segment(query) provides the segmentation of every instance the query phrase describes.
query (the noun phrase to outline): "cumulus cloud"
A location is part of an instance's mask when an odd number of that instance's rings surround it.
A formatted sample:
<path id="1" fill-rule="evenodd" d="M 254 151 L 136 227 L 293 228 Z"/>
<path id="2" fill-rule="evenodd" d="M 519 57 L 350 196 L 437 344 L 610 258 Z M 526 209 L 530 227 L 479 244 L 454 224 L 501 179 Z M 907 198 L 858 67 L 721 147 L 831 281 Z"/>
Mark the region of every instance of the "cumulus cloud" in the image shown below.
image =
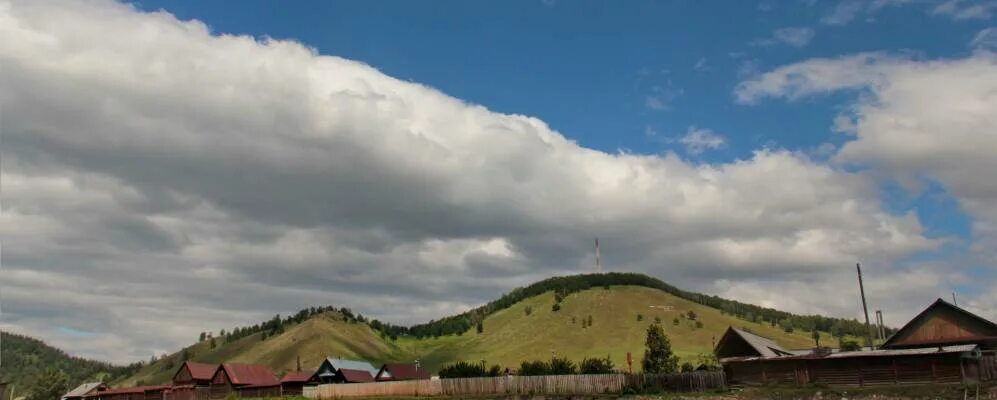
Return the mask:
<path id="1" fill-rule="evenodd" d="M 745 159 L 719 164 L 694 164 L 674 155 L 611 154 L 584 148 L 530 116 L 497 113 L 422 85 L 389 77 L 366 64 L 323 54 L 295 42 L 215 34 L 199 21 L 180 21 L 165 12 L 144 13 L 112 1 L 0 1 L 0 70 L 4 70 L 2 204 L 4 318 L 0 327 L 44 338 L 77 354 L 120 361 L 143 359 L 189 342 L 201 330 L 217 330 L 318 304 L 348 305 L 367 315 L 400 323 L 423 321 L 478 305 L 514 287 L 551 275 L 592 270 L 589 238 L 600 236 L 606 269 L 647 272 L 692 290 L 718 290 L 717 278 L 754 282 L 784 279 L 782 287 L 817 282 L 856 259 L 885 274 L 896 269 L 897 262 L 940 245 L 942 241 L 926 237 L 916 215 L 890 212 L 881 205 L 875 181 L 867 175 L 816 162 L 799 153 L 778 149 L 759 150 Z M 781 308 L 804 310 L 826 300 L 812 297 Z M 841 156 L 861 159 L 866 153 L 859 145 Z M 829 313 L 854 315 L 853 308 L 826 306 Z M 959 102 L 967 112 L 987 105 Z"/>
<path id="2" fill-rule="evenodd" d="M 997 170 L 997 96 L 997 53 L 978 52 L 965 59 L 924 61 L 878 53 L 856 55 L 833 59 L 816 59 L 781 67 L 741 83 L 736 90 L 736 98 L 743 103 L 753 103 L 767 97 L 794 99 L 841 90 L 860 90 L 863 94 L 839 119 L 848 122 L 839 122 L 854 139 L 846 143 L 834 157 L 839 164 L 866 166 L 882 178 L 895 181 L 915 193 L 927 182 L 936 182 L 957 199 L 960 207 L 972 216 L 973 240 L 966 264 L 990 267 L 997 265 L 997 206 L 997 181 L 985 178 Z"/>
<path id="3" fill-rule="evenodd" d="M 721 147 L 725 144 L 725 139 L 721 136 L 708 129 L 703 129 L 690 126 L 685 135 L 678 139 L 678 142 L 685 146 L 687 152 L 691 154 L 699 154 L 707 150 L 717 149 Z"/>

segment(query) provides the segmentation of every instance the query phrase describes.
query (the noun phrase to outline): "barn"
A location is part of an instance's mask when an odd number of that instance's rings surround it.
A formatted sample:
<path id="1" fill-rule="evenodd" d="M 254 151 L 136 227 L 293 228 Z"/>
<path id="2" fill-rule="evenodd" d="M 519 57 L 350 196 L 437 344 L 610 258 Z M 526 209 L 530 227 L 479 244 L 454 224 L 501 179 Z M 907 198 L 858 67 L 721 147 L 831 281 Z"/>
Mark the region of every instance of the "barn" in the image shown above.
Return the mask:
<path id="1" fill-rule="evenodd" d="M 428 370 L 420 368 L 418 364 L 398 363 L 385 363 L 375 376 L 375 381 L 392 381 L 415 380 L 431 379 L 431 374 Z"/>
<path id="2" fill-rule="evenodd" d="M 270 367 L 264 365 L 227 363 L 218 367 L 212 379 L 210 388 L 211 398 L 216 399 L 224 398 L 233 393 L 245 398 L 279 397 L 281 385 L 274 375 Z"/>
<path id="3" fill-rule="evenodd" d="M 943 300 L 939 299 L 906 324 L 877 349 L 843 352 L 832 349 L 792 350 L 783 349 L 769 339 L 732 327 L 728 329 L 715 348 L 715 352 L 731 382 L 747 384 L 785 383 L 790 384 L 814 384 L 834 386 L 856 386 L 914 384 L 969 383 L 997 380 L 997 364 L 994 353 L 997 336 L 997 325 Z"/>

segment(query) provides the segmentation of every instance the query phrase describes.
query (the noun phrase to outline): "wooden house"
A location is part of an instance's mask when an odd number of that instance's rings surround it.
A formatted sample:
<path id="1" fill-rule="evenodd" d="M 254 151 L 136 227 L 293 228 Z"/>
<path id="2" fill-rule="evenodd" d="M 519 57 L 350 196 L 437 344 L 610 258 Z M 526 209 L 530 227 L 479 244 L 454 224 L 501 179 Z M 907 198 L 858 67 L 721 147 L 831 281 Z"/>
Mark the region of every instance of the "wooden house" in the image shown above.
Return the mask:
<path id="1" fill-rule="evenodd" d="M 426 380 L 431 379 L 431 374 L 427 369 L 420 368 L 418 364 L 396 363 L 385 363 L 375 376 L 375 381 L 392 381 L 415 380 Z"/>
<path id="2" fill-rule="evenodd" d="M 63 395 L 61 399 L 64 400 L 79 400 L 85 397 L 107 389 L 107 385 L 101 382 L 88 382 L 80 385 Z"/>
<path id="3" fill-rule="evenodd" d="M 828 385 L 833 386 L 865 386 L 869 385 L 965 383 L 997 381 L 997 363 L 994 356 L 994 340 L 997 336 L 997 326 L 987 320 L 939 299 L 900 329 L 878 349 L 844 352 L 831 349 L 799 350 L 785 350 L 768 339 L 730 327 L 715 347 L 715 353 L 723 366 L 729 380 L 734 383 L 760 384 L 775 383 Z"/>
<path id="4" fill-rule="evenodd" d="M 897 349 L 936 346 L 945 346 L 959 344 L 976 344 L 985 350 L 997 349 L 997 324 L 943 300 L 938 299 L 886 340 L 881 347 L 885 349 Z"/>
<path id="5" fill-rule="evenodd" d="M 218 367 L 211 381 L 210 396 L 213 399 L 225 398 L 234 392 L 241 397 L 253 398 L 270 397 L 280 397 L 281 382 L 276 379 L 270 367 L 263 365 L 226 363 Z"/>
<path id="6" fill-rule="evenodd" d="M 219 366 L 216 364 L 209 364 L 185 361 L 177 370 L 172 379 L 172 386 L 170 390 L 167 394 L 167 400 L 207 400 L 210 396 L 210 388 L 211 382 Z"/>
<path id="7" fill-rule="evenodd" d="M 320 383 L 344 383 L 362 381 L 373 381 L 379 370 L 371 365 L 369 362 L 358 360 L 351 360 L 329 357 L 323 361 L 313 376 L 314 381 Z M 340 374 L 341 369 L 349 370 L 346 373 Z M 371 380 L 364 380 L 368 374 Z"/>
<path id="8" fill-rule="evenodd" d="M 299 371 L 297 372 L 290 372 L 284 375 L 280 380 L 281 386 L 281 391 L 283 396 L 299 396 L 303 395 L 304 387 L 317 384 L 318 382 L 313 380 L 315 373 L 311 371 Z"/>

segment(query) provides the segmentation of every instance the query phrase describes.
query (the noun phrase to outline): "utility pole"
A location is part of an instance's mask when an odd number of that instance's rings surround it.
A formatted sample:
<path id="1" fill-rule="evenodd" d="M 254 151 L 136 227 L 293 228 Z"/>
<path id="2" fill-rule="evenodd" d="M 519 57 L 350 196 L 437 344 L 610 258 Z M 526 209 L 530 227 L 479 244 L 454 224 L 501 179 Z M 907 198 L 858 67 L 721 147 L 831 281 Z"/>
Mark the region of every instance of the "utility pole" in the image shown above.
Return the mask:
<path id="1" fill-rule="evenodd" d="M 885 335 L 884 322 L 881 309 L 875 311 L 876 316 L 878 336 L 881 341 L 885 339 Z"/>
<path id="2" fill-rule="evenodd" d="M 958 306 L 958 305 L 955 293 L 953 291 L 952 293 L 953 305 Z"/>
<path id="3" fill-rule="evenodd" d="M 595 239 L 595 253 L 597 269 L 597 273 L 602 273 L 601 262 L 599 245 L 599 241 L 597 237 Z"/>
<path id="4" fill-rule="evenodd" d="M 871 349 L 873 344 L 872 333 L 869 318 L 863 283 L 861 268 L 859 263 L 857 263 L 856 266 L 860 288 L 860 292 L 864 314 L 865 319 L 867 347 Z"/>

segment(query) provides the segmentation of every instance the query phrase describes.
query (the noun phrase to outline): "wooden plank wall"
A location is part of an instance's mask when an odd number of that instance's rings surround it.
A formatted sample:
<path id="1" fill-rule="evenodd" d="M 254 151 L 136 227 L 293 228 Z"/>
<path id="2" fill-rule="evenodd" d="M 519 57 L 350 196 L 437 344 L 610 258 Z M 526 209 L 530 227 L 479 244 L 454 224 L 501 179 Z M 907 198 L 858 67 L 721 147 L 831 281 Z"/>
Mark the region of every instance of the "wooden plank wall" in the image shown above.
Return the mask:
<path id="1" fill-rule="evenodd" d="M 984 351 L 979 363 L 979 371 L 980 381 L 987 382 L 997 381 L 997 351 Z"/>
<path id="2" fill-rule="evenodd" d="M 964 371 L 970 372 L 965 363 L 977 363 L 971 360 L 964 361 L 957 355 L 932 355 L 900 357 L 869 357 L 850 359 L 801 359 L 797 360 L 733 362 L 727 365 L 732 383 L 767 384 L 776 383 L 805 385 L 810 384 L 818 384 L 832 386 L 864 386 L 910 384 L 962 383 Z M 974 374 L 966 379 L 976 378 Z"/>
<path id="3" fill-rule="evenodd" d="M 331 399 L 348 397 L 403 396 L 456 396 L 525 395 L 582 395 L 619 394 L 630 388 L 637 392 L 650 390 L 657 391 L 683 391 L 696 390 L 703 391 L 709 389 L 726 387 L 726 381 L 723 372 L 701 372 L 665 375 L 639 374 L 626 375 L 622 374 L 587 375 L 531 376 L 514 376 L 385 382 L 350 384 L 334 384 L 320 385 L 314 388 L 305 388 L 304 393 L 305 397 L 320 399 Z"/>

